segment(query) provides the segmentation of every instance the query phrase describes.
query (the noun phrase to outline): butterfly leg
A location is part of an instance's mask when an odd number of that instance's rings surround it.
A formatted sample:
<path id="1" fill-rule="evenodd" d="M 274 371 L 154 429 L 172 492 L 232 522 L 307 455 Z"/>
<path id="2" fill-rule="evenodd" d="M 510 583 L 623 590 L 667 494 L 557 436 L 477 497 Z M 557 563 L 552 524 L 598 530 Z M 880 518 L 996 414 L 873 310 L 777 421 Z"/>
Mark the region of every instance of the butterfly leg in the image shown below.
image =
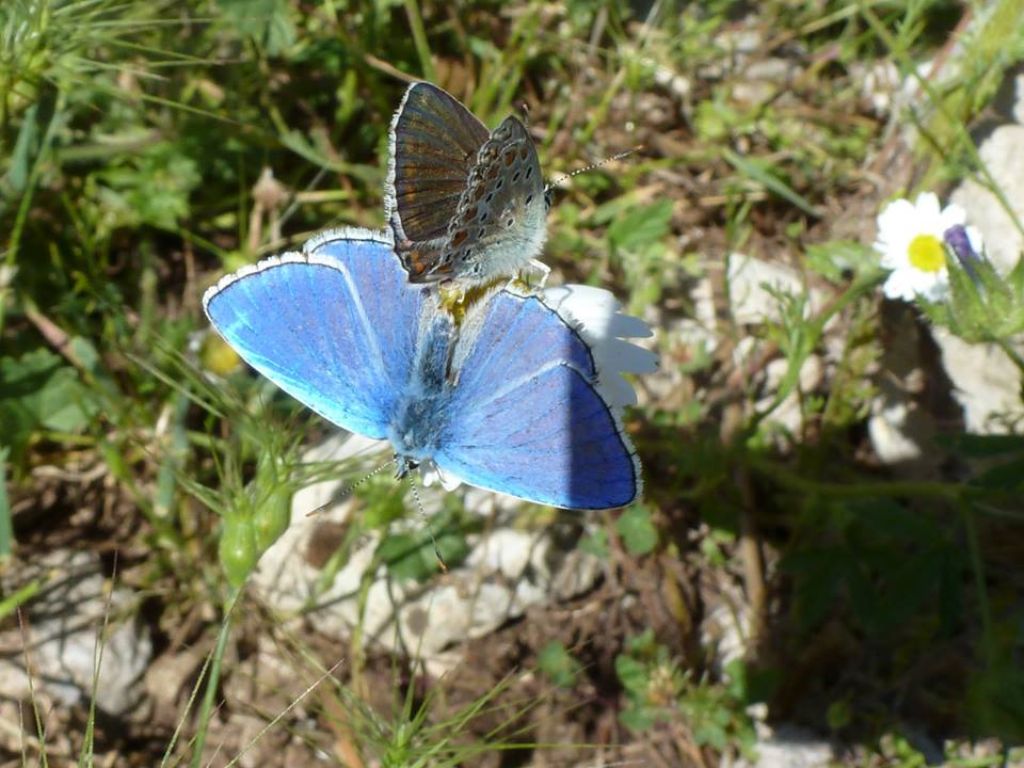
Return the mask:
<path id="1" fill-rule="evenodd" d="M 539 274 L 539 279 L 536 288 L 538 289 L 543 289 L 552 269 L 542 262 L 536 259 L 531 259 L 528 265 L 528 270 Z"/>

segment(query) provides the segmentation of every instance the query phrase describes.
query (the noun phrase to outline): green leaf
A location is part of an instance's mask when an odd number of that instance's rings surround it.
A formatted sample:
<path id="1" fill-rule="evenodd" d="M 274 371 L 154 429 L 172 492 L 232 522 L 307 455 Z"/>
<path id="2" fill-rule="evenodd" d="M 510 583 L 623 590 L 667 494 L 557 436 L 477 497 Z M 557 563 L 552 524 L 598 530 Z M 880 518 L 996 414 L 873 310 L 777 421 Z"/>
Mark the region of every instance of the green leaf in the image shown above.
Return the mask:
<path id="1" fill-rule="evenodd" d="M 283 145 L 307 161 L 322 168 L 354 177 L 369 183 L 375 183 L 379 181 L 379 175 L 377 171 L 364 165 L 351 163 L 331 158 L 323 151 L 307 140 L 303 134 L 293 128 L 282 133 L 279 138 Z"/>
<path id="2" fill-rule="evenodd" d="M 12 448 L 12 459 L 16 462 L 34 431 L 44 428 L 61 432 L 78 432 L 86 426 L 99 409 L 95 394 L 80 381 L 77 371 L 63 362 L 62 358 L 46 349 L 37 349 L 18 358 L 0 358 L 0 431 L 6 444 Z"/>
<path id="3" fill-rule="evenodd" d="M 604 529 L 596 529 L 590 535 L 586 536 L 580 540 L 577 546 L 580 551 L 605 560 L 609 554 L 608 538 L 607 533 Z"/>
<path id="4" fill-rule="evenodd" d="M 649 731 L 659 720 L 659 711 L 653 708 L 637 705 L 632 705 L 622 710 L 619 715 L 620 722 L 627 728 L 636 733 L 644 733 Z"/>
<path id="5" fill-rule="evenodd" d="M 975 735 L 1000 738 L 1006 743 L 1021 743 L 1024 739 L 1024 672 L 1016 661 L 998 657 L 989 667 L 973 676 L 969 684 L 965 709 L 970 721 L 971 729 Z"/>
<path id="6" fill-rule="evenodd" d="M 1024 454 L 1024 436 L 1018 435 L 986 435 L 965 433 L 946 438 L 946 443 L 966 457 L 971 458 L 989 458 L 1003 456 L 1011 456 Z"/>
<path id="7" fill-rule="evenodd" d="M 377 547 L 376 556 L 386 564 L 389 573 L 395 578 L 422 581 L 438 570 L 430 542 L 424 542 L 422 537 L 407 533 L 395 533 L 384 538 Z"/>
<path id="8" fill-rule="evenodd" d="M 36 120 L 39 104 L 33 104 L 26 109 L 14 148 L 10 160 L 8 172 L 3 180 L 4 184 L 11 197 L 23 193 L 27 185 L 33 157 L 33 153 L 37 144 L 37 138 L 40 132 Z"/>
<path id="9" fill-rule="evenodd" d="M 366 501 L 366 505 L 361 514 L 359 520 L 361 527 L 368 530 L 384 529 L 393 521 L 402 518 L 405 514 L 404 488 L 389 478 L 372 478 L 369 482 L 365 482 L 359 490 L 358 495 Z"/>
<path id="10" fill-rule="evenodd" d="M 628 655 L 621 654 L 616 657 L 615 662 L 616 673 L 623 687 L 630 696 L 642 698 L 648 689 L 650 677 L 648 665 Z"/>
<path id="11" fill-rule="evenodd" d="M 37 413 L 43 426 L 54 431 L 73 433 L 83 429 L 97 409 L 96 403 L 90 399 L 92 394 L 79 381 L 77 371 L 66 366 L 57 370 L 38 394 L 37 401 Z"/>
<path id="12" fill-rule="evenodd" d="M 427 525 L 413 533 L 404 532 L 388 534 L 378 546 L 376 556 L 386 564 L 390 574 L 396 578 L 423 581 L 439 573 L 438 552 L 448 566 L 462 562 L 468 554 L 469 546 L 461 529 L 451 525 L 443 526 L 444 513 L 427 521 Z"/>
<path id="13" fill-rule="evenodd" d="M 613 248 L 628 251 L 640 250 L 658 242 L 668 234 L 673 207 L 673 201 L 667 198 L 650 205 L 633 208 L 612 223 L 608 228 L 607 237 Z"/>
<path id="14" fill-rule="evenodd" d="M 807 245 L 805 252 L 805 264 L 812 270 L 834 283 L 845 283 L 850 275 L 857 276 L 872 274 L 880 270 L 878 254 L 870 247 L 860 242 L 843 240 Z"/>
<path id="15" fill-rule="evenodd" d="M 93 193 L 110 230 L 123 226 L 134 227 L 146 224 L 165 229 L 174 229 L 190 212 L 189 196 L 200 184 L 202 177 L 194 160 L 184 155 L 176 145 L 166 142 L 149 147 L 139 154 L 125 156 L 94 175 L 99 184 Z"/>
<path id="16" fill-rule="evenodd" d="M 224 14 L 240 34 L 250 36 L 270 57 L 285 53 L 294 43 L 297 37 L 295 25 L 291 17 L 291 4 L 286 0 L 216 0 Z"/>
<path id="17" fill-rule="evenodd" d="M 635 505 L 626 509 L 616 523 L 616 529 L 622 538 L 627 550 L 631 555 L 638 556 L 647 554 L 654 550 L 658 543 L 658 533 L 651 519 L 649 510 L 644 505 Z"/>
<path id="18" fill-rule="evenodd" d="M 563 688 L 571 688 L 582 669 L 578 661 L 571 655 L 562 643 L 553 641 L 545 645 L 539 653 L 537 661 L 539 669 L 550 678 L 554 685 Z"/>
<path id="19" fill-rule="evenodd" d="M 759 183 L 771 192 L 789 202 L 815 218 L 821 217 L 822 213 L 784 181 L 773 173 L 773 168 L 760 158 L 746 158 L 726 148 L 723 152 L 723 157 L 741 173 L 751 179 Z"/>

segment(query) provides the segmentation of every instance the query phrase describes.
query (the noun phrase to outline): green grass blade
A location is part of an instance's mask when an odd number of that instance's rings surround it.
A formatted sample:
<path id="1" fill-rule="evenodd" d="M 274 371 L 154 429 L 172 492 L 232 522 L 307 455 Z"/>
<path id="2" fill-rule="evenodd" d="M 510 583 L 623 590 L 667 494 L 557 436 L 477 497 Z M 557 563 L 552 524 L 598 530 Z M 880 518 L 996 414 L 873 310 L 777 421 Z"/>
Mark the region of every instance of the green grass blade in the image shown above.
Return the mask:
<path id="1" fill-rule="evenodd" d="M 789 202 L 812 217 L 820 218 L 823 214 L 805 198 L 800 195 L 782 180 L 769 172 L 759 164 L 748 160 L 726 148 L 723 152 L 723 156 L 737 171 L 760 184 L 774 194 Z"/>
<path id="2" fill-rule="evenodd" d="M 0 450 L 0 567 L 12 556 L 14 543 L 12 521 L 12 514 L 6 488 L 6 471 L 9 449 L 3 446 Z M 0 618 L 4 615 L 0 606 Z"/>

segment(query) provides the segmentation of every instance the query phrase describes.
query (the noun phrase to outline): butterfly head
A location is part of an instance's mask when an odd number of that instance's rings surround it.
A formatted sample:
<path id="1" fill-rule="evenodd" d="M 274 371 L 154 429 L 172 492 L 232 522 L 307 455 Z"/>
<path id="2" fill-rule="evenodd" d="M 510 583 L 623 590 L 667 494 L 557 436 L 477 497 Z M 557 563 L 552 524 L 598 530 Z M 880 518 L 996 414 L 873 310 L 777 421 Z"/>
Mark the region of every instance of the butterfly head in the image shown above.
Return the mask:
<path id="1" fill-rule="evenodd" d="M 395 475 L 396 480 L 404 479 L 409 473 L 419 467 L 420 462 L 410 457 L 396 453 L 394 459 L 394 463 L 396 468 Z"/>

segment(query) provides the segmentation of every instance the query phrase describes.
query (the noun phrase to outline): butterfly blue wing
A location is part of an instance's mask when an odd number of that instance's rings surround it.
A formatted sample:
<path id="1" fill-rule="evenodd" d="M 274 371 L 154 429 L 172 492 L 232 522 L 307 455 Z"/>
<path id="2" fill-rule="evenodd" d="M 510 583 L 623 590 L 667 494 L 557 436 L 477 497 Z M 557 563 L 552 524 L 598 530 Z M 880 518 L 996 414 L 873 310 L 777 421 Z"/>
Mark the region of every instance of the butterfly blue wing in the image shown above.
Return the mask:
<path id="1" fill-rule="evenodd" d="M 337 425 L 372 438 L 384 438 L 397 401 L 410 377 L 423 302 L 423 291 L 408 284 L 388 238 L 379 233 L 350 229 L 327 233 L 307 243 L 303 253 L 271 258 L 224 278 L 204 295 L 204 308 L 212 325 L 247 363 L 305 405 Z"/>
<path id="2" fill-rule="evenodd" d="M 523 298 L 504 291 L 492 296 L 480 316 L 466 323 L 452 363 L 459 376 L 445 418 L 444 436 L 434 457 L 439 467 L 467 482 L 535 502 L 571 509 L 603 509 L 627 505 L 638 496 L 641 484 L 638 459 L 616 416 L 595 387 L 596 373 L 590 351 L 578 334 L 556 313 L 536 298 Z"/>

